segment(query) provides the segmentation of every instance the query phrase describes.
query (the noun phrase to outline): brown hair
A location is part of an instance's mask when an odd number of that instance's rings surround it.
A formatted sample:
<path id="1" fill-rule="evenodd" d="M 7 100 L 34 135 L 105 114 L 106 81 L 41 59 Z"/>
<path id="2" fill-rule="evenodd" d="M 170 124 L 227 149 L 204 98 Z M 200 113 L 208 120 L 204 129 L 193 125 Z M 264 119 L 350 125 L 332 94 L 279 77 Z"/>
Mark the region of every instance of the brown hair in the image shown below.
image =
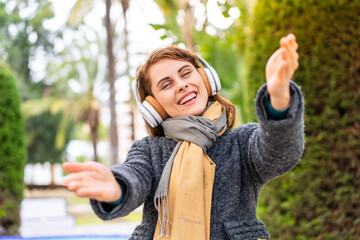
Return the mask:
<path id="1" fill-rule="evenodd" d="M 196 54 L 187 50 L 180 48 L 176 46 L 170 46 L 168 47 L 159 49 L 152 52 L 145 63 L 137 68 L 137 76 L 136 83 L 138 87 L 137 91 L 138 90 L 140 101 L 143 102 L 145 98 L 149 95 L 153 96 L 151 89 L 151 83 L 149 75 L 149 71 L 151 66 L 156 63 L 163 59 L 167 59 L 182 60 L 190 62 L 196 69 L 200 68 L 199 60 Z M 209 97 L 209 101 L 213 102 L 217 101 L 225 107 L 227 115 L 227 124 L 229 128 L 233 127 L 235 120 L 235 108 L 233 104 L 229 101 L 217 94 Z M 145 121 L 146 127 L 148 132 L 150 136 L 165 136 L 161 125 L 157 127 L 153 128 Z"/>

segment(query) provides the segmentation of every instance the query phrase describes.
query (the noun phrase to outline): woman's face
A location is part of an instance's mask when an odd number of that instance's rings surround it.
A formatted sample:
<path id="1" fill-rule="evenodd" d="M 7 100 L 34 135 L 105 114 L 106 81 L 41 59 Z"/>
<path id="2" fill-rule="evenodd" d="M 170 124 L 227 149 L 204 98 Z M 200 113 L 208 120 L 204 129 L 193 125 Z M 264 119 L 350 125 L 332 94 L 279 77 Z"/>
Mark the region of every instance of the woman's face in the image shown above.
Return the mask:
<path id="1" fill-rule="evenodd" d="M 204 83 L 200 75 L 194 66 L 190 62 L 182 60 L 163 59 L 151 66 L 149 74 L 151 83 L 151 90 L 154 96 L 170 117 L 176 117 L 186 115 L 193 115 L 198 116 L 205 110 L 208 100 L 208 94 Z"/>

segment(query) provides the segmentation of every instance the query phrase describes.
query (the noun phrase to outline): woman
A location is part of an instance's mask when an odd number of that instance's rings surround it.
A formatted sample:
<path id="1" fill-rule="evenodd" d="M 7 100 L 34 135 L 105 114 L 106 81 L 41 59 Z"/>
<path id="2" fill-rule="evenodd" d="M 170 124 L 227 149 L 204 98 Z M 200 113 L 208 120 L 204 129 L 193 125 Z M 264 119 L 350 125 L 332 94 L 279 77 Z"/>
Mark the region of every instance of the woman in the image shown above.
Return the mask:
<path id="1" fill-rule="evenodd" d="M 269 239 L 269 235 L 263 223 L 256 218 L 257 199 L 261 189 L 268 181 L 289 171 L 297 164 L 303 152 L 304 146 L 303 103 L 300 89 L 290 80 L 298 66 L 297 42 L 294 35 L 290 34 L 280 40 L 280 47 L 270 58 L 266 67 L 266 84 L 259 89 L 256 99 L 256 112 L 259 124 L 253 123 L 245 124 L 233 130 L 235 111 L 231 103 L 217 94 L 219 83 L 215 71 L 209 67 L 199 65 L 199 59 L 196 54 L 174 47 L 169 47 L 152 52 L 147 62 L 138 69 L 136 94 L 140 98 L 138 104 L 146 121 L 150 136 L 134 143 L 124 164 L 109 169 L 97 163 L 64 163 L 63 168 L 70 173 L 63 181 L 70 191 L 75 191 L 78 196 L 89 197 L 95 213 L 104 220 L 125 216 L 143 203 L 143 221 L 134 231 L 130 239 L 212 239 L 216 240 L 229 239 Z M 147 116 L 155 111 L 155 117 Z"/>

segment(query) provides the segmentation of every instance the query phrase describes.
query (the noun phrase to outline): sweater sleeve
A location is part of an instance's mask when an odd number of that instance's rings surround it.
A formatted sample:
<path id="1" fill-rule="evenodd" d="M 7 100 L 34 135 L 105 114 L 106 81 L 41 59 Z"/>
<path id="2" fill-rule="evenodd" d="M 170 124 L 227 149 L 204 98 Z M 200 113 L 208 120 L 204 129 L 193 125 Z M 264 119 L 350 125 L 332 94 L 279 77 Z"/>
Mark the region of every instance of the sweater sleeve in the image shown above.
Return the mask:
<path id="1" fill-rule="evenodd" d="M 135 141 L 129 152 L 126 160 L 123 164 L 112 167 L 111 170 L 118 182 L 122 184 L 126 190 L 121 203 L 112 205 L 104 202 L 100 202 L 92 199 L 90 199 L 90 203 L 96 215 L 103 220 L 108 220 L 119 217 L 125 216 L 145 202 L 151 191 L 153 180 L 153 174 L 154 176 L 152 165 L 150 161 L 150 148 L 148 143 L 144 139 L 139 141 Z"/>
<path id="2" fill-rule="evenodd" d="M 286 118 L 278 120 L 272 119 L 269 117 L 266 109 L 269 98 L 265 83 L 259 90 L 256 99 L 256 113 L 259 124 L 259 127 L 254 130 L 249 137 L 247 151 L 247 155 L 253 165 L 253 168 L 264 183 L 289 171 L 299 162 L 304 150 L 304 139 L 303 100 L 302 94 L 300 89 L 295 83 L 291 81 L 290 85 L 291 99 Z"/>
<path id="3" fill-rule="evenodd" d="M 280 120 L 285 119 L 287 116 L 289 108 L 289 106 L 285 109 L 280 111 L 275 109 L 272 107 L 270 99 L 268 99 L 267 104 L 266 110 L 267 114 L 269 117 L 269 119 Z"/>

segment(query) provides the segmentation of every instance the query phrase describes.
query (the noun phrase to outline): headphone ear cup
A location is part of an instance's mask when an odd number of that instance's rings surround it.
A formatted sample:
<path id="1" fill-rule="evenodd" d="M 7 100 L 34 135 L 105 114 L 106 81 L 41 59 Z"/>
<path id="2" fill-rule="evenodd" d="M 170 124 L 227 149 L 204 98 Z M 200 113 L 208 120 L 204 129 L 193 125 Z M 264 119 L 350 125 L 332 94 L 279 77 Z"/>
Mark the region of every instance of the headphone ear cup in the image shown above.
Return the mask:
<path id="1" fill-rule="evenodd" d="M 211 85 L 212 91 L 212 96 L 219 92 L 221 89 L 221 85 L 220 80 L 215 70 L 211 66 L 207 66 L 207 68 L 205 68 L 205 72 L 206 70 L 208 77 L 209 75 L 209 80 Z"/>
<path id="2" fill-rule="evenodd" d="M 208 68 L 204 68 L 205 71 L 208 77 L 209 83 L 211 87 L 211 96 L 215 95 L 217 93 L 216 84 L 215 86 L 215 81 L 211 72 Z"/>
<path id="3" fill-rule="evenodd" d="M 210 81 L 208 77 L 208 75 L 205 70 L 204 68 L 199 68 L 197 69 L 205 85 L 208 95 L 208 96 L 212 96 L 211 86 Z"/>
<path id="4" fill-rule="evenodd" d="M 150 96 L 147 96 L 143 102 L 141 102 L 137 88 L 136 81 L 132 81 L 132 87 L 137 105 L 141 113 L 144 118 L 149 124 L 150 126 L 154 128 L 158 126 L 164 120 L 168 117 L 167 113 L 166 112 L 157 101 L 154 97 Z"/>
<path id="5" fill-rule="evenodd" d="M 198 55 L 199 60 L 204 67 L 205 68 L 202 68 L 206 74 L 207 78 L 208 81 L 211 88 L 211 90 L 209 96 L 213 96 L 217 94 L 221 89 L 221 85 L 220 80 L 216 72 L 204 59 L 199 56 Z"/>
<path id="6" fill-rule="evenodd" d="M 202 78 L 205 84 L 206 88 L 208 92 L 208 96 L 213 96 L 217 94 L 221 89 L 221 86 L 220 81 L 218 76 L 215 71 L 215 78 L 214 75 L 209 68 L 199 68 L 198 71 Z"/>
<path id="7" fill-rule="evenodd" d="M 168 115 L 161 105 L 158 102 L 155 98 L 149 95 L 145 99 L 142 104 L 144 108 L 144 112 L 143 110 L 142 113 L 144 117 L 150 125 L 154 128 L 161 124 L 163 120 L 165 120 L 168 116 Z"/>

